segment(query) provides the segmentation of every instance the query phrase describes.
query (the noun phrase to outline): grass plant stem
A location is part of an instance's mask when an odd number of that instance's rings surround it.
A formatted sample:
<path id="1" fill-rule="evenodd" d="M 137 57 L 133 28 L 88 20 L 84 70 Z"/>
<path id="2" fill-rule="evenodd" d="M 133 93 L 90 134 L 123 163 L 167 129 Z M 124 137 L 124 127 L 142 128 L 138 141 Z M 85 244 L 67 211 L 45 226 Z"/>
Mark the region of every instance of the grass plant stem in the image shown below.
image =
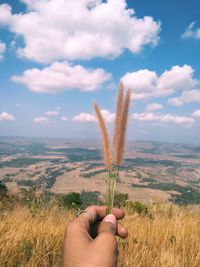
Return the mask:
<path id="1" fill-rule="evenodd" d="M 108 214 L 112 214 L 112 210 L 114 205 L 114 201 L 115 193 L 116 183 L 119 176 L 119 166 L 113 165 L 112 169 L 111 170 L 110 172 L 109 170 L 108 181 L 109 186 L 108 191 L 108 203 L 107 212 Z"/>

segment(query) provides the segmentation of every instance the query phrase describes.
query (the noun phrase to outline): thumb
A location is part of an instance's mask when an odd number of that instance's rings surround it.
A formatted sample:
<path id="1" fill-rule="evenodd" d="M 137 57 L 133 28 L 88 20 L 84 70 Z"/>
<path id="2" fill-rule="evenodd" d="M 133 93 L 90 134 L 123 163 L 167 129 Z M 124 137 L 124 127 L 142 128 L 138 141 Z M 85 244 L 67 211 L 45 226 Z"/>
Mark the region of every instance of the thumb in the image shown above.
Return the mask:
<path id="1" fill-rule="evenodd" d="M 117 222 L 116 217 L 112 214 L 108 214 L 102 221 L 99 226 L 97 239 L 96 237 L 95 241 L 99 251 L 101 251 L 101 255 L 105 255 L 103 257 L 105 261 L 105 264 L 100 265 L 103 266 L 117 266 L 118 251 L 118 247 L 116 237 L 115 235 L 117 231 Z"/>
<path id="2" fill-rule="evenodd" d="M 117 222 L 116 217 L 112 214 L 108 214 L 102 221 L 99 226 L 98 233 L 98 234 L 107 233 L 105 232 L 115 235 L 117 230 Z"/>

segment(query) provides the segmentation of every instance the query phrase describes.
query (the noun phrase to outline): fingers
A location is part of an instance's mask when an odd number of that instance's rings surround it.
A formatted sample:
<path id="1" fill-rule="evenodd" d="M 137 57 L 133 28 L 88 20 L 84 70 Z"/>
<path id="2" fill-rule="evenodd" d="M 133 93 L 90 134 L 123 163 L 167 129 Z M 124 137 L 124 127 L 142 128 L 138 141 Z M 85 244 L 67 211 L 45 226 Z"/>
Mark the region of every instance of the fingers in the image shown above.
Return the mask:
<path id="1" fill-rule="evenodd" d="M 117 234 L 116 232 L 117 236 L 119 236 L 121 238 L 126 238 L 128 236 L 128 232 L 126 228 L 121 224 L 118 222 L 117 227 Z"/>
<path id="2" fill-rule="evenodd" d="M 81 213 L 79 216 L 69 223 L 66 229 L 66 235 L 70 238 L 77 242 L 85 243 L 85 244 L 89 242 L 94 238 L 96 237 L 97 233 L 96 229 L 95 228 L 99 230 L 99 222 L 101 225 L 101 220 L 105 219 L 107 207 L 105 206 L 90 206 L 85 210 L 88 212 Z M 127 235 L 127 230 L 120 224 L 116 223 L 116 227 L 114 232 L 120 237 L 125 238 Z M 112 215 L 115 219 L 119 220 L 123 218 L 124 217 L 124 213 L 121 209 L 114 208 L 113 211 L 114 216 Z M 104 223 L 104 225 L 100 227 L 105 227 Z"/>
<path id="3" fill-rule="evenodd" d="M 117 222 L 117 228 L 116 235 L 121 238 L 126 238 L 128 236 L 128 232 L 127 230 L 121 223 Z M 91 230 L 90 234 L 93 239 L 97 237 L 99 231 L 98 230 L 100 223 L 100 221 L 99 221 L 93 225 Z"/>
<path id="4" fill-rule="evenodd" d="M 96 237 L 97 233 L 97 230 L 101 221 L 106 215 L 107 211 L 107 207 L 105 206 L 90 206 L 85 210 L 88 211 L 81 214 L 80 214 L 77 221 L 87 229 L 88 233 L 90 233 L 93 238 Z M 118 223 L 117 225 L 117 229 L 116 233 L 119 237 L 124 238 L 126 238 L 128 234 L 127 230 L 122 225 Z M 117 208 L 113 208 L 113 214 L 117 220 L 118 220 L 122 219 L 125 215 L 123 211 L 122 210 Z"/>
<path id="5" fill-rule="evenodd" d="M 98 232 L 99 234 L 107 232 L 112 234 L 115 235 L 117 231 L 117 221 L 115 216 L 111 214 L 110 214 L 106 216 L 100 224 L 99 227 Z"/>
<path id="6" fill-rule="evenodd" d="M 89 206 L 89 207 L 85 209 L 88 210 L 91 214 L 94 220 L 94 221 L 101 220 L 107 215 L 107 206 Z M 122 219 L 125 215 L 123 211 L 122 210 L 117 208 L 113 208 L 113 214 L 116 218 L 118 220 Z"/>
<path id="7" fill-rule="evenodd" d="M 93 216 L 94 216 L 95 220 L 102 220 L 106 215 L 107 211 L 107 207 L 105 206 L 91 206 L 86 209 L 86 210 L 90 211 Z M 128 232 L 126 228 L 119 223 L 117 223 L 117 229 L 116 233 L 119 237 L 124 238 L 126 238 L 128 236 Z M 122 210 L 117 208 L 113 208 L 113 214 L 116 218 L 118 220 L 123 219 L 125 215 L 123 211 Z M 95 210 L 96 214 L 92 213 L 93 210 Z M 96 228 L 98 228 L 97 226 Z M 99 230 L 98 231 L 99 233 Z"/>
<path id="8" fill-rule="evenodd" d="M 74 219 L 79 223 L 84 224 L 85 228 L 89 231 L 92 224 L 93 226 L 95 222 L 100 221 L 106 216 L 107 211 L 107 207 L 105 206 L 90 206 L 86 208 L 86 211 L 88 212 L 85 212 L 79 215 L 77 219 Z M 113 214 L 116 218 L 118 220 L 122 219 L 125 215 L 123 211 L 122 210 L 117 208 L 113 208 Z"/>
<path id="9" fill-rule="evenodd" d="M 98 234 L 101 234 L 103 232 L 109 232 L 115 235 L 115 234 L 122 238 L 126 238 L 128 236 L 128 232 L 126 228 L 121 224 L 118 222 L 117 221 L 115 216 L 111 214 L 108 214 L 99 225 L 98 230 Z"/>

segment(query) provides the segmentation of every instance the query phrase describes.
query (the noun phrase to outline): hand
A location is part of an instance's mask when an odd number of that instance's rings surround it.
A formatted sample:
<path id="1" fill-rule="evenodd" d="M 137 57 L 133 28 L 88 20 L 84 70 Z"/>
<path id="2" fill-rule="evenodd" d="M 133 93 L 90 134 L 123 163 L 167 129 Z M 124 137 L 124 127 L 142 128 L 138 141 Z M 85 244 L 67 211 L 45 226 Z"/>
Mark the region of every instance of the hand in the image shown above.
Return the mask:
<path id="1" fill-rule="evenodd" d="M 117 265 L 118 251 L 117 246 L 116 235 L 122 238 L 127 237 L 128 233 L 126 229 L 120 223 L 116 222 L 124 217 L 124 213 L 122 210 L 114 208 L 113 213 L 114 215 L 110 214 L 106 216 L 106 207 L 102 206 L 91 206 L 86 209 L 88 211 L 81 214 L 76 218 L 70 222 L 68 224 L 65 231 L 64 246 L 64 267 L 116 267 Z"/>

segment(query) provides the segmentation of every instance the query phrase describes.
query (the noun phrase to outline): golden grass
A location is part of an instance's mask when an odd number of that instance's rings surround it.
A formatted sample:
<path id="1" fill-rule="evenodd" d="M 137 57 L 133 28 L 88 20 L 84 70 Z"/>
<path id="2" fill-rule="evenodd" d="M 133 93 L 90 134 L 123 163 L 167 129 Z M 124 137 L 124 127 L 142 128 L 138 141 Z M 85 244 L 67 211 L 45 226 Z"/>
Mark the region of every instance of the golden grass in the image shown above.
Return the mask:
<path id="1" fill-rule="evenodd" d="M 123 223 L 127 226 L 129 232 L 129 236 L 125 241 L 119 240 L 119 267 L 200 267 L 200 251 L 199 247 L 200 241 L 200 212 L 199 207 L 181 208 L 169 205 L 163 206 L 155 206 L 150 208 L 150 215 L 146 216 L 140 216 L 136 214 L 126 216 Z M 66 222 L 74 216 L 71 212 L 67 212 L 55 210 L 41 212 L 33 216 L 27 209 L 20 207 L 8 213 L 0 219 L 0 266 L 5 266 L 9 267 L 18 266 L 36 267 L 43 266 L 61 266 L 63 235 Z"/>

